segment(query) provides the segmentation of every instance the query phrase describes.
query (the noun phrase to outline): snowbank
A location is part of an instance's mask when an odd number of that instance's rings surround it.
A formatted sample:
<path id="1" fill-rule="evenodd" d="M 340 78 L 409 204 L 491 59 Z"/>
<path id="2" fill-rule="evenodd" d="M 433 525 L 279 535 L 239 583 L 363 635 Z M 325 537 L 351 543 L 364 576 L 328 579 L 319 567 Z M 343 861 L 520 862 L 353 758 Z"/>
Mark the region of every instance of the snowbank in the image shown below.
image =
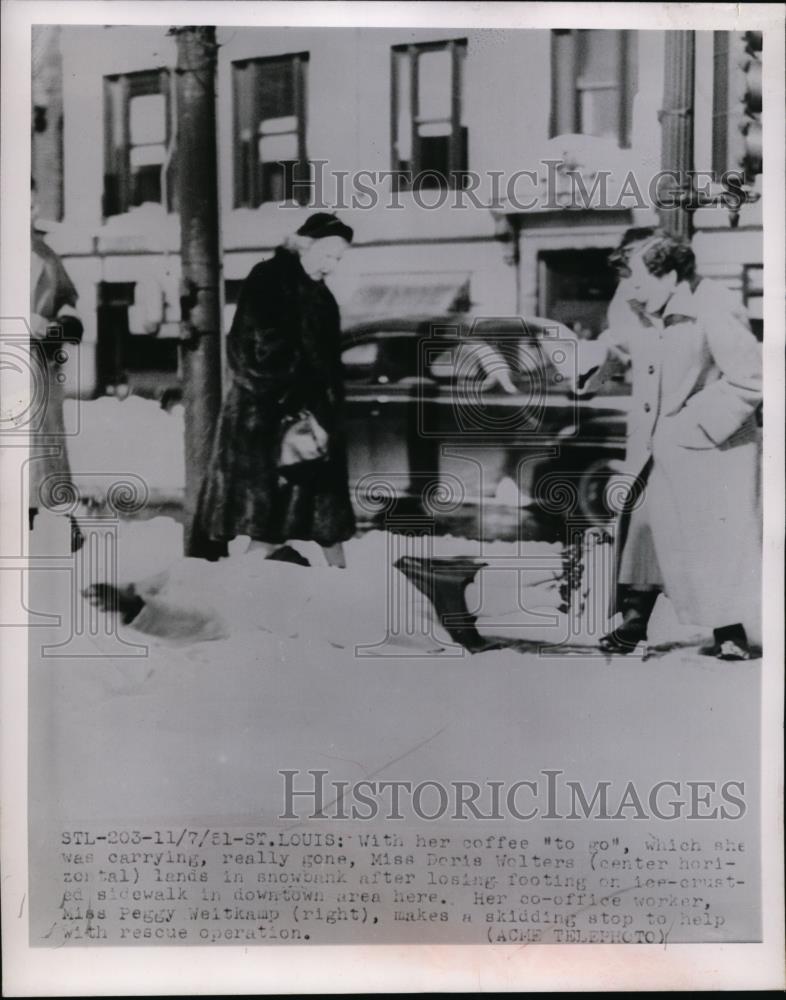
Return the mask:
<path id="1" fill-rule="evenodd" d="M 179 496 L 183 493 L 185 480 L 184 449 L 184 411 L 182 406 L 175 406 L 170 412 L 164 411 L 156 401 L 129 396 L 122 400 L 112 397 L 103 397 L 93 400 L 66 400 L 64 414 L 66 427 L 79 427 L 78 433 L 68 440 L 68 449 L 74 482 L 85 497 L 100 497 L 113 480 L 132 475 L 140 477 L 146 485 L 152 498 Z"/>
<path id="2" fill-rule="evenodd" d="M 513 594 L 522 593 L 520 614 L 506 617 L 501 622 L 485 615 L 482 579 L 468 591 L 468 606 L 479 613 L 478 625 L 485 634 L 513 636 L 527 642 L 560 642 L 579 647 L 593 647 L 600 633 L 609 627 L 607 612 L 608 593 L 598 578 L 605 570 L 608 552 L 585 554 L 583 582 L 571 613 L 557 611 L 561 600 L 557 586 L 526 586 L 546 575 L 542 567 L 560 569 L 562 545 L 555 543 L 486 542 L 449 536 L 407 537 L 383 531 L 371 531 L 346 543 L 347 575 L 334 569 L 329 578 L 333 615 L 344 619 L 348 647 L 352 645 L 356 580 L 360 577 L 368 582 L 369 589 L 382 589 L 398 577 L 391 567 L 400 556 L 469 556 L 485 560 L 498 588 L 504 580 Z M 182 557 L 182 526 L 170 518 L 160 517 L 147 521 L 118 522 L 118 574 L 120 583 L 136 581 L 163 571 Z M 706 630 L 679 624 L 668 600 L 659 600 L 651 625 L 651 644 L 696 644 L 706 637 Z M 246 538 L 240 537 L 231 544 L 229 563 L 236 567 L 236 577 L 230 585 L 239 588 L 239 601 L 247 597 L 241 592 L 247 575 Z M 318 571 L 327 565 L 321 549 L 315 542 L 292 542 Z M 303 629 L 317 643 L 313 628 Z M 346 603 L 341 602 L 342 587 L 345 591 Z M 199 656 L 212 656 L 203 649 Z M 482 654 L 481 659 L 499 654 Z M 241 646 L 249 640 L 240 638 Z"/>

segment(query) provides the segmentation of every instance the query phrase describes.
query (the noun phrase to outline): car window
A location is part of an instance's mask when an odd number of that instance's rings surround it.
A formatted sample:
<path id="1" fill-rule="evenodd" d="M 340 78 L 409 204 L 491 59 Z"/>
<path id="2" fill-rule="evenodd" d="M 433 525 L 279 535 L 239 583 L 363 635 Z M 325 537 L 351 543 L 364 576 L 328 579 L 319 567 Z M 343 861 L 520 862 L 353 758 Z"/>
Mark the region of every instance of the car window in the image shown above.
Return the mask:
<path id="1" fill-rule="evenodd" d="M 405 378 L 411 378 L 417 376 L 419 367 L 419 338 L 413 334 L 385 337 L 380 342 L 380 354 L 377 377 L 382 381 L 397 382 Z"/>
<path id="2" fill-rule="evenodd" d="M 454 376 L 455 366 L 456 344 L 435 354 L 431 354 L 425 359 L 427 362 L 425 366 L 427 374 L 433 378 L 439 380 L 449 380 Z"/>
<path id="3" fill-rule="evenodd" d="M 369 340 L 349 346 L 342 352 L 342 362 L 348 379 L 361 379 L 384 384 L 398 382 L 403 379 L 417 377 L 419 368 L 419 339 L 415 333 L 392 334 L 382 332 L 371 334 Z"/>
<path id="4" fill-rule="evenodd" d="M 344 350 L 342 354 L 342 362 L 344 366 L 348 371 L 359 368 L 372 368 L 376 362 L 379 352 L 379 346 L 377 342 L 369 342 L 356 344 Z"/>

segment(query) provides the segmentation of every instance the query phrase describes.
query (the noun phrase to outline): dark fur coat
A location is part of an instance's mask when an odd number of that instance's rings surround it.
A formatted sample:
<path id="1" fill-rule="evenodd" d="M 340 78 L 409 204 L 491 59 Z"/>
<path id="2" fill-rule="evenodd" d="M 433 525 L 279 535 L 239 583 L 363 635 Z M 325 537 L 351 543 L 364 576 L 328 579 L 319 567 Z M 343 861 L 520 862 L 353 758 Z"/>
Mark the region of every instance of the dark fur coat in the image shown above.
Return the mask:
<path id="1" fill-rule="evenodd" d="M 222 543 L 239 535 L 279 544 L 291 539 L 313 540 L 327 546 L 352 537 L 356 525 L 349 496 L 346 449 L 342 425 L 343 379 L 340 355 L 340 327 L 337 303 L 325 285 L 305 274 L 297 254 L 280 247 L 272 258 L 255 266 L 242 286 L 235 317 L 225 345 L 231 377 L 219 419 L 210 465 L 202 487 L 196 525 L 198 537 Z M 308 408 L 329 435 L 328 454 L 311 475 L 296 483 L 283 482 L 277 466 L 282 419 Z"/>

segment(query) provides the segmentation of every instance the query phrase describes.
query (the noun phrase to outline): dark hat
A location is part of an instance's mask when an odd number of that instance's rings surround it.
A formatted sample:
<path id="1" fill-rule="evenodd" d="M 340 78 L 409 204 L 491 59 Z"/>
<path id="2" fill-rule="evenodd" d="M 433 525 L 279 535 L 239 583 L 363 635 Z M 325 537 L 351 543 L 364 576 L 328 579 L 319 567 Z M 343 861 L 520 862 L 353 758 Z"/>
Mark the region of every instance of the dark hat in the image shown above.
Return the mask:
<path id="1" fill-rule="evenodd" d="M 318 212 L 310 216 L 297 231 L 297 234 L 314 239 L 320 239 L 332 236 L 338 236 L 351 243 L 354 230 L 339 220 L 335 214 L 324 212 Z"/>

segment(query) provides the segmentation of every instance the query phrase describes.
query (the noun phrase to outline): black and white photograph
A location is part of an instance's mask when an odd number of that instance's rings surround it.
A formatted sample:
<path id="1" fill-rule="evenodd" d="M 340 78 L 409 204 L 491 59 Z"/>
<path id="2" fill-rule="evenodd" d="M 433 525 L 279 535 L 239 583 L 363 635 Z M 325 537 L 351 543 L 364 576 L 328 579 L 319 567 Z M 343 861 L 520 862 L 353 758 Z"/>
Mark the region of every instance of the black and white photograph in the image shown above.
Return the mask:
<path id="1" fill-rule="evenodd" d="M 5 996 L 390 991 L 783 989 L 783 708 L 784 4 L 20 3 L 3 3 L 3 200 L 0 370 L 3 878 Z"/>

